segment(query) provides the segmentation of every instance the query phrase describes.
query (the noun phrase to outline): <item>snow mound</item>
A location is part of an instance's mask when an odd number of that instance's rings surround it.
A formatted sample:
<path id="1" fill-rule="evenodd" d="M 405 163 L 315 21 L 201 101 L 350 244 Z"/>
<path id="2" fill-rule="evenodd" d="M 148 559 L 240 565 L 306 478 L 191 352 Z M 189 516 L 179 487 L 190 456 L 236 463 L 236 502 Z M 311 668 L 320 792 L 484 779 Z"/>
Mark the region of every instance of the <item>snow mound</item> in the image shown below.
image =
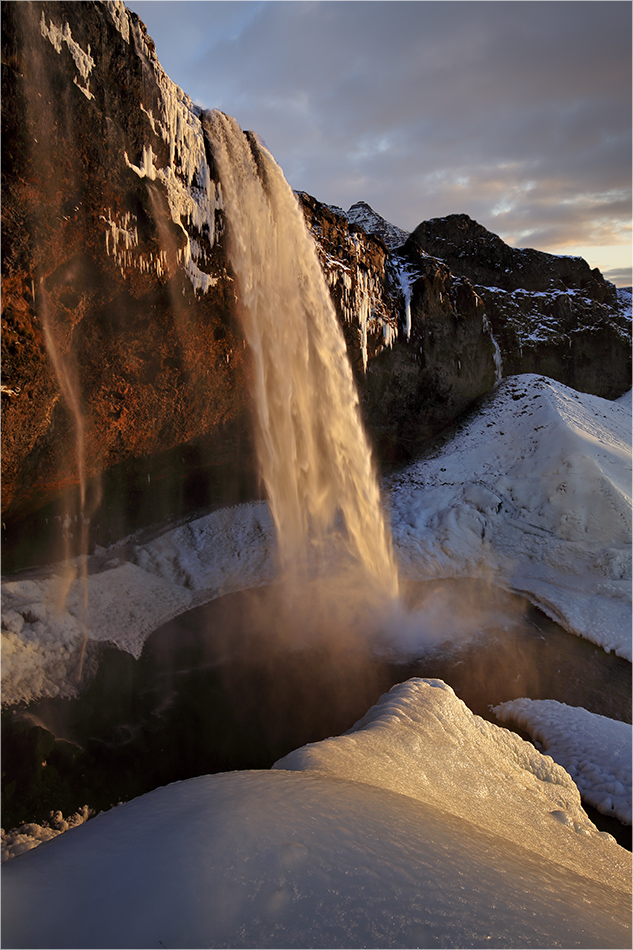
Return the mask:
<path id="1" fill-rule="evenodd" d="M 391 479 L 393 537 L 402 573 L 414 580 L 473 575 L 494 575 L 498 582 L 526 595 L 562 627 L 631 660 L 631 397 L 613 402 L 575 391 L 553 380 L 530 374 L 505 378 L 435 453 L 416 462 Z"/>
<path id="2" fill-rule="evenodd" d="M 581 861 L 577 872 L 479 828 L 435 805 L 380 787 L 320 773 L 277 771 L 227 773 L 200 777 L 161 788 L 114 809 L 7 864 L 2 868 L 4 946 L 64 948 L 231 947 L 460 947 L 479 946 L 616 947 L 630 945 L 629 874 L 620 872 L 622 851 L 611 839 L 588 837 L 610 872 L 600 881 L 590 880 Z M 505 794 L 505 778 L 500 775 L 499 795 Z M 449 735 L 436 754 L 450 747 Z M 566 828 L 570 841 L 578 836 Z"/>
<path id="3" fill-rule="evenodd" d="M 603 862 L 607 853 L 627 854 L 613 845 L 613 839 L 598 832 L 583 810 L 577 787 L 564 769 L 518 736 L 473 714 L 442 680 L 415 678 L 391 688 L 347 734 L 305 746 L 276 762 L 274 768 L 312 771 L 385 788 L 439 808 L 478 827 L 485 832 L 574 870 L 579 867 L 596 881 L 604 880 Z M 627 863 L 625 858 L 619 869 L 625 876 Z"/>
<path id="4" fill-rule="evenodd" d="M 631 825 L 632 745 L 632 725 L 589 712 L 582 707 L 572 707 L 554 700 L 532 700 L 523 698 L 499 704 L 493 710 L 498 719 L 514 723 L 524 729 L 543 746 L 544 750 L 570 774 L 584 799 L 603 814 L 617 817 L 623 823 Z"/>

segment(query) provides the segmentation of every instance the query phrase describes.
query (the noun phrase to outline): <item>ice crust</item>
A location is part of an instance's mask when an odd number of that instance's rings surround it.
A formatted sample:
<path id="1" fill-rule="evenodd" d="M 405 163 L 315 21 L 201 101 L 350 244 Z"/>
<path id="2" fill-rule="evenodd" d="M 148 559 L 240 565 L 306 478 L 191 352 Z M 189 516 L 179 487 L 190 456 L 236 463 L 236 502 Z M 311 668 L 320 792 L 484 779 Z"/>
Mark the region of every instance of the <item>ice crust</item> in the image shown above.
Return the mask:
<path id="1" fill-rule="evenodd" d="M 441 681 L 415 681 L 393 690 L 347 736 L 315 745 L 309 770 L 227 773 L 200 777 L 161 788 L 114 809 L 11 862 L 3 867 L 3 940 L 5 946 L 89 947 L 482 947 L 621 947 L 630 945 L 630 856 L 609 837 L 598 833 L 579 810 L 577 791 L 562 769 L 498 727 L 483 728 Z M 513 811 L 523 795 L 532 807 Z M 461 816 L 451 803 L 456 793 Z M 428 793 L 439 777 L 440 788 Z"/>
<path id="2" fill-rule="evenodd" d="M 416 678 L 393 687 L 344 735 L 304 746 L 275 763 L 274 769 L 315 771 L 322 775 L 350 779 L 394 791 L 434 806 L 537 855 L 546 856 L 571 870 L 583 869 L 583 873 L 597 881 L 604 880 L 605 859 L 612 849 L 607 837 L 607 845 L 582 808 L 578 789 L 563 767 L 514 734 L 473 714 L 442 680 Z M 625 873 L 627 862 L 625 858 L 620 870 Z"/>
<path id="3" fill-rule="evenodd" d="M 585 800 L 603 814 L 616 817 L 625 824 L 631 825 L 632 747 L 632 725 L 592 713 L 580 707 L 572 707 L 554 700 L 534 700 L 522 698 L 500 704 L 492 709 L 498 719 L 517 725 L 525 730 L 540 744 L 546 752 L 568 772 Z"/>

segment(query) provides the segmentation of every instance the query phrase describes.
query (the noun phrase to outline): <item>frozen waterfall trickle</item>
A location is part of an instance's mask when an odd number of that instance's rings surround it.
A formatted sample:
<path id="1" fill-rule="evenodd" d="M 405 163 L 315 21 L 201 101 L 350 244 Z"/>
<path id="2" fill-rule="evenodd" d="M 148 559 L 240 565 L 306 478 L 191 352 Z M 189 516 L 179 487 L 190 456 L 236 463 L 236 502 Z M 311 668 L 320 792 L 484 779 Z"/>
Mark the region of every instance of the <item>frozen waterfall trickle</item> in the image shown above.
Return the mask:
<path id="1" fill-rule="evenodd" d="M 244 331 L 254 359 L 254 396 L 260 469 L 276 525 L 282 570 L 294 570 L 316 554 L 329 561 L 331 538 L 338 535 L 378 589 L 391 597 L 397 593 L 397 574 L 370 450 L 360 418 L 357 393 L 343 338 L 312 241 L 296 198 L 277 163 L 252 133 L 244 133 L 234 119 L 215 110 L 202 117 L 219 175 L 227 221 L 230 260 L 238 279 Z"/>

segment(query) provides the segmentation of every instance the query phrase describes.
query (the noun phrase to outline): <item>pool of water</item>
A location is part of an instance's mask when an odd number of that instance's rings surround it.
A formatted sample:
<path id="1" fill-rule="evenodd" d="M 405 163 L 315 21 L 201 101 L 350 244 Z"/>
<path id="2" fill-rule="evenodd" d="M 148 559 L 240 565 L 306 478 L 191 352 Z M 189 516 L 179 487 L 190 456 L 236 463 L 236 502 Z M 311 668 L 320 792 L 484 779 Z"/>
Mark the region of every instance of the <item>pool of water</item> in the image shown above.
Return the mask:
<path id="1" fill-rule="evenodd" d="M 334 623 L 316 639 L 292 628 L 293 614 L 280 609 L 279 591 L 272 587 L 230 594 L 181 615 L 155 631 L 147 640 L 139 661 L 115 649 L 103 650 L 95 677 L 79 699 L 47 700 L 3 711 L 3 827 L 47 819 L 52 808 L 70 814 L 86 803 L 97 812 L 164 784 L 204 773 L 240 769 L 265 769 L 296 747 L 347 731 L 387 689 L 413 676 L 443 678 L 472 711 L 495 722 L 490 706 L 515 698 L 553 699 L 616 719 L 631 722 L 631 664 L 561 629 L 522 597 L 505 594 L 486 610 L 487 595 L 477 591 L 476 606 L 459 613 L 457 605 L 474 604 L 472 581 L 453 581 L 411 585 L 404 591 L 409 617 L 436 618 L 427 636 L 408 638 L 406 654 L 389 647 L 398 631 L 392 630 L 384 648 Z M 591 812 L 591 818 L 627 845 L 631 829 L 606 825 Z M 453 606 L 455 622 L 438 635 L 442 612 Z"/>

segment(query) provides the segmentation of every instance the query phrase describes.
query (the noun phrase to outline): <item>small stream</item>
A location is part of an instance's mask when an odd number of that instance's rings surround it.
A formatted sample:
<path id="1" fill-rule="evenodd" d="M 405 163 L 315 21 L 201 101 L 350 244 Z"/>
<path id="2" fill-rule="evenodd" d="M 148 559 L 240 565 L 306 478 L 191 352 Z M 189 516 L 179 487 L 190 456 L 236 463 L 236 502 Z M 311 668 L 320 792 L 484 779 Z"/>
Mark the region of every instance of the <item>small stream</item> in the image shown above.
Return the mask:
<path id="1" fill-rule="evenodd" d="M 413 676 L 444 679 L 475 714 L 496 722 L 489 707 L 514 698 L 553 699 L 615 719 L 631 722 L 631 664 L 566 632 L 518 595 L 504 595 L 503 611 L 493 611 L 486 621 L 473 614 L 476 633 L 461 630 L 458 639 L 431 642 L 407 657 L 373 649 L 337 629 L 318 641 L 298 648 L 280 627 L 273 587 L 233 593 L 185 613 L 156 630 L 147 640 L 140 660 L 113 648 L 103 650 L 95 678 L 79 698 L 44 700 L 3 712 L 3 826 L 7 829 L 32 821 L 43 822 L 55 808 L 69 815 L 86 803 L 97 812 L 174 781 L 217 771 L 270 768 L 277 759 L 304 744 L 346 732 L 387 689 Z M 434 601 L 468 601 L 470 581 L 446 581 L 409 586 L 404 593 L 412 611 Z M 631 830 L 587 808 L 592 820 L 630 849 Z"/>

